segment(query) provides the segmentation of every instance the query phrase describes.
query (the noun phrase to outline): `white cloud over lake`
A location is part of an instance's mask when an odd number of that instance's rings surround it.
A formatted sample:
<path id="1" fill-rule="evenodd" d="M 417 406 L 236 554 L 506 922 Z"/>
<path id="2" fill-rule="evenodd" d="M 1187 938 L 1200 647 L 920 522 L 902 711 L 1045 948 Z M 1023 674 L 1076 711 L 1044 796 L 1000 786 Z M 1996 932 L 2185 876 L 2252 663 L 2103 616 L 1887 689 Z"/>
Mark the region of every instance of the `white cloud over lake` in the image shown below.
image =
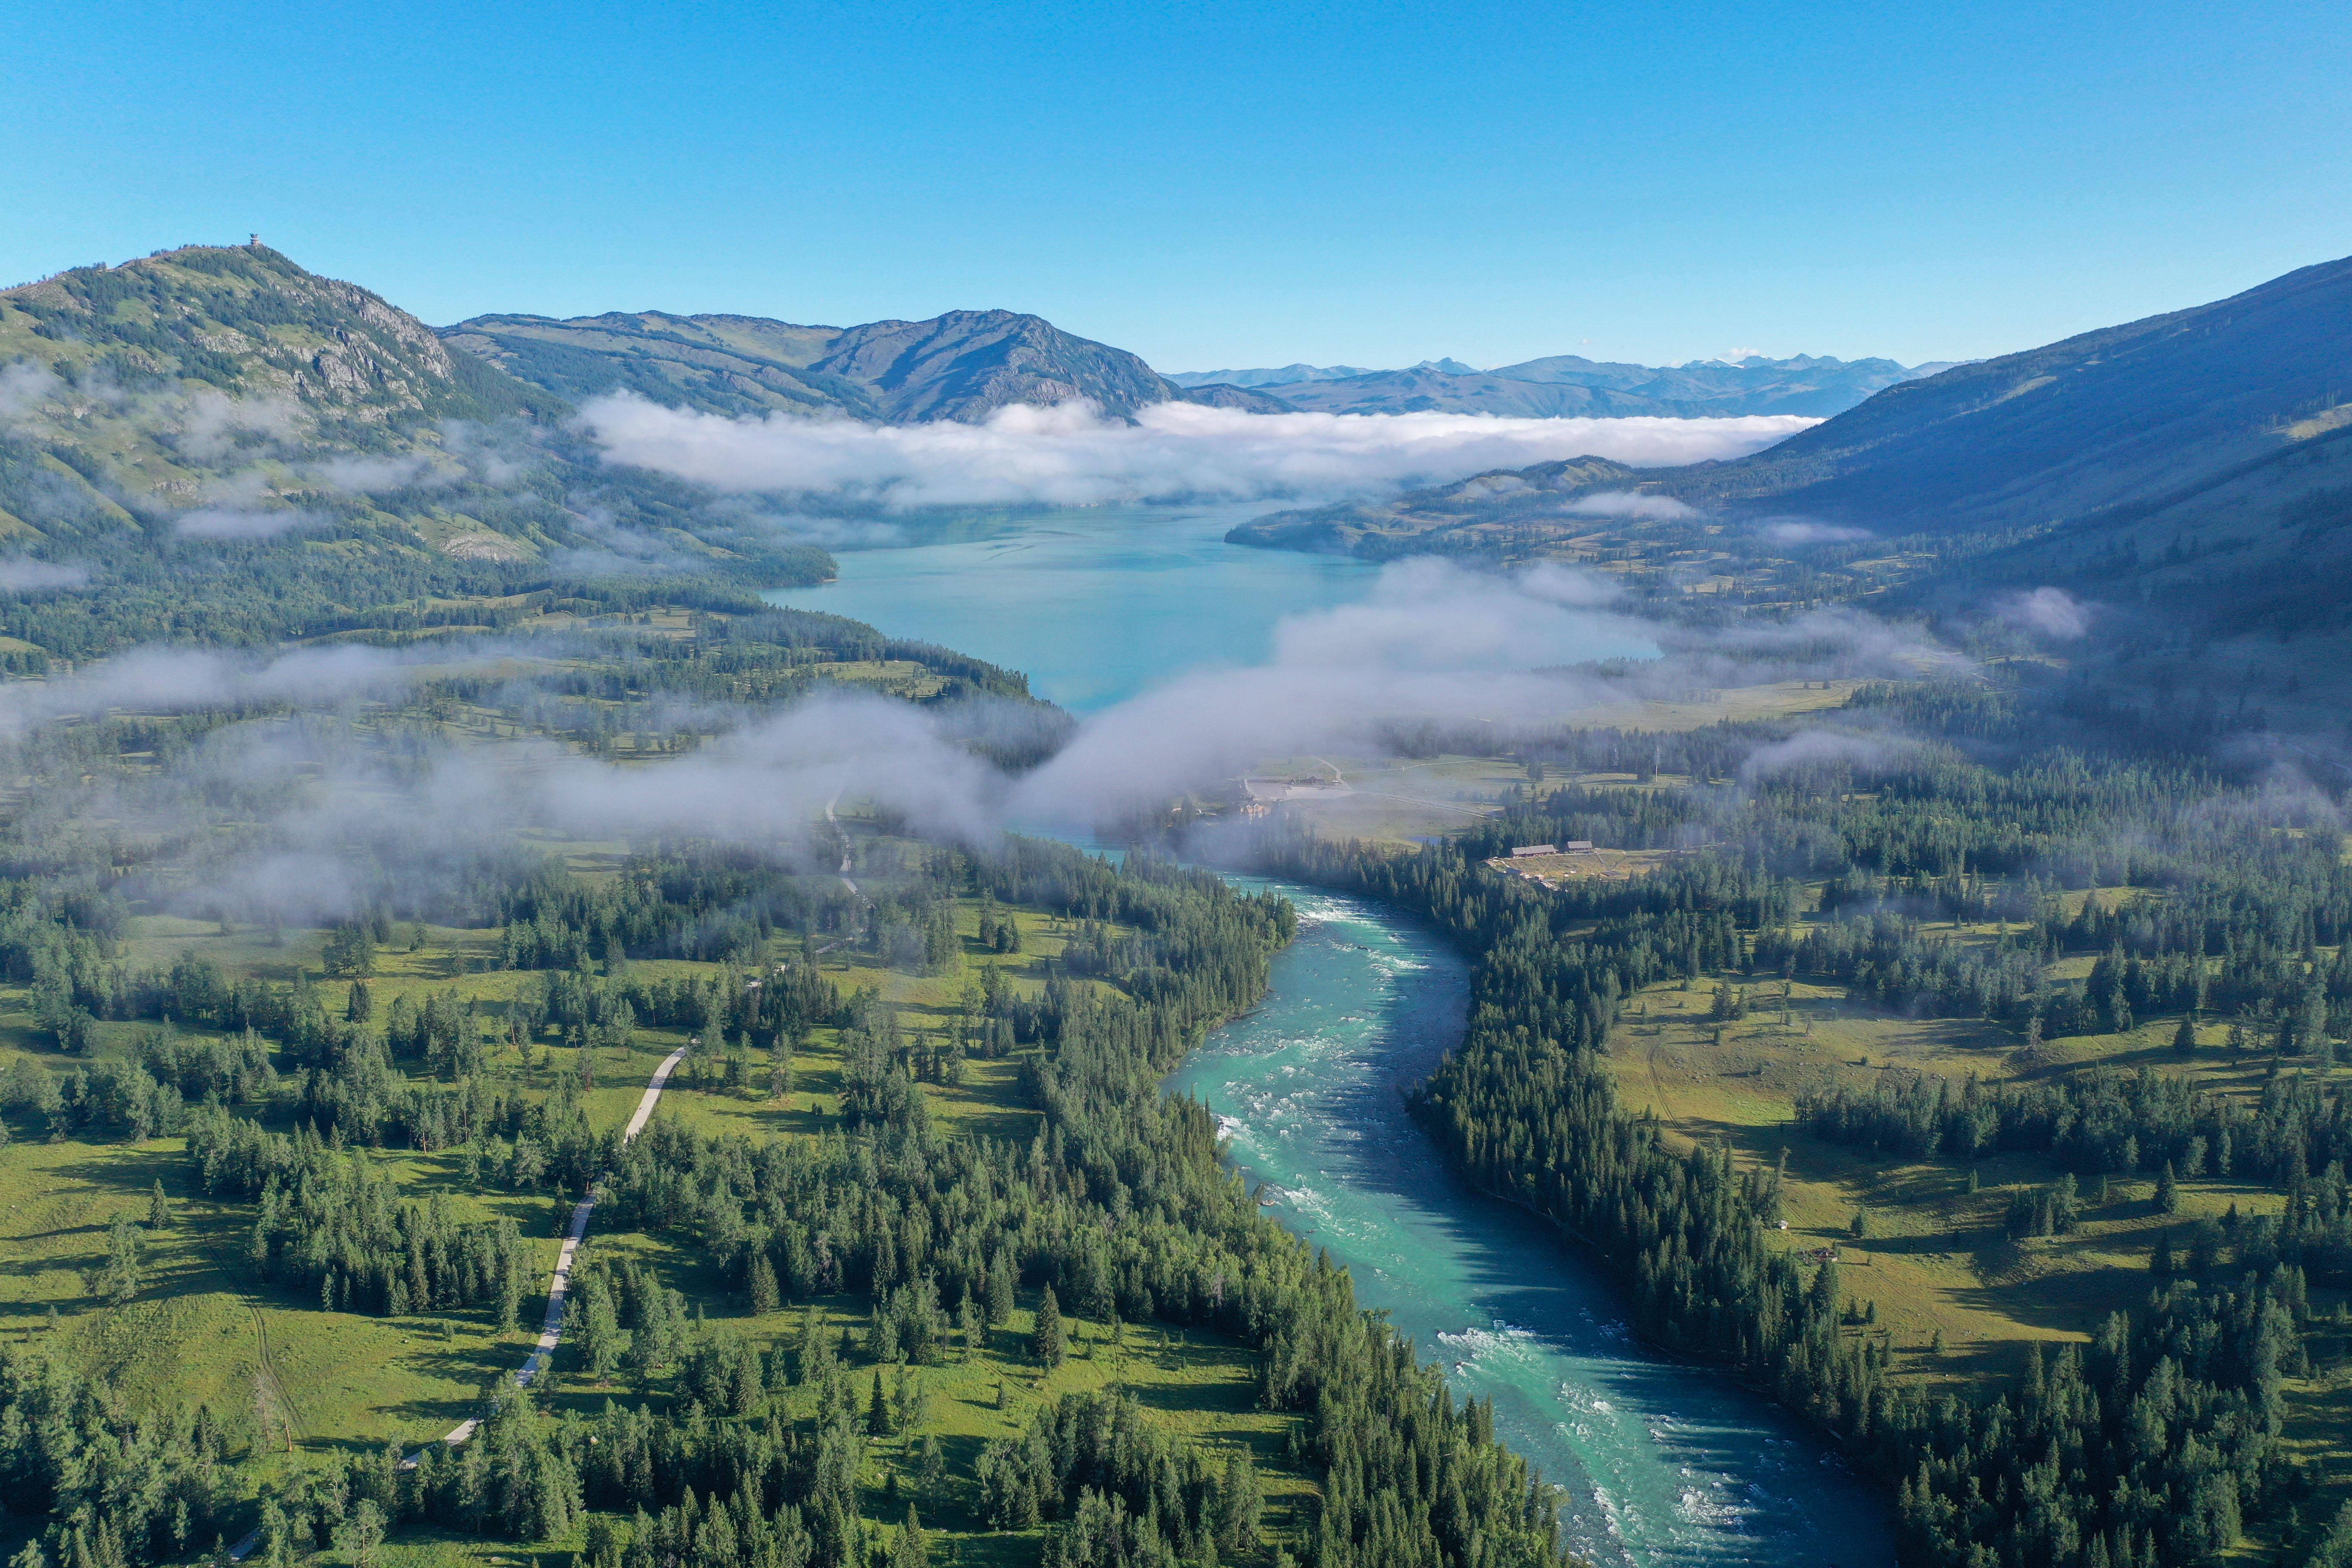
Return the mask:
<path id="1" fill-rule="evenodd" d="M 1175 402 L 1144 408 L 1132 423 L 1105 418 L 1089 404 L 1004 407 L 982 425 L 940 422 L 897 426 L 803 416 L 730 416 L 667 407 L 622 393 L 585 404 L 580 423 L 612 461 L 674 475 L 726 490 L 831 497 L 903 509 L 935 505 L 1082 504 L 1149 500 L 1231 500 L 1347 496 L 1570 458 L 1595 456 L 1646 467 L 1733 458 L 1767 447 L 1818 422 L 1802 417 L 1542 419 L 1437 413 L 1384 415 L 1258 414 Z"/>

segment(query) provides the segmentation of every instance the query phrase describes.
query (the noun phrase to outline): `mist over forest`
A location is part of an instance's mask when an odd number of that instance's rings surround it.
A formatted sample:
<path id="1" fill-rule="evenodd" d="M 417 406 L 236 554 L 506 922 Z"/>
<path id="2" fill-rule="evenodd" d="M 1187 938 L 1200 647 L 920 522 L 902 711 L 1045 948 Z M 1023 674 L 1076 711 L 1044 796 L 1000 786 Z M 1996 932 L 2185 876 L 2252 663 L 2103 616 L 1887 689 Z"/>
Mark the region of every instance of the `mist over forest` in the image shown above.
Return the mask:
<path id="1" fill-rule="evenodd" d="M 1434 936 L 1467 973 L 1459 1034 L 1402 1089 L 1468 1225 L 1505 1202 L 1620 1304 L 1623 1364 L 1729 1383 L 1860 1495 L 1894 1560 L 1941 1568 L 2101 1568 L 2352 1560 L 2352 1470 L 2339 1411 L 2352 1350 L 2352 943 L 2343 347 L 2351 262 L 2031 352 L 1947 367 L 1760 358 L 1664 382 L 1565 355 L 1510 368 L 1589 412 L 1422 406 L 1366 374 L 1204 381 L 1004 310 L 831 329 L 737 315 L 480 316 L 441 329 L 260 245 L 184 247 L 0 290 L 0 1545 L 13 1568 L 570 1562 L 589 1568 L 799 1568 L 935 1563 L 1562 1566 L 1623 1521 L 1540 1400 L 1401 1330 L 1301 1194 L 1236 1174 L 1234 1117 L 1162 1082 L 1295 979 L 1326 899 Z M 1121 508 L 1239 505 L 1233 559 L 1302 551 L 1361 563 L 1349 595 L 1265 626 L 1266 654 L 1206 660 L 1081 716 L 1022 669 L 925 639 L 916 601 L 874 624 L 774 600 L 855 574 L 864 547 L 1002 546 Z M 1627 1550 L 1816 1552 L 1747 1499 L 1649 1522 Z M 1122 614 L 1182 616 L 1145 580 Z M 1615 1461 L 1666 1485 L 1665 1448 Z"/>

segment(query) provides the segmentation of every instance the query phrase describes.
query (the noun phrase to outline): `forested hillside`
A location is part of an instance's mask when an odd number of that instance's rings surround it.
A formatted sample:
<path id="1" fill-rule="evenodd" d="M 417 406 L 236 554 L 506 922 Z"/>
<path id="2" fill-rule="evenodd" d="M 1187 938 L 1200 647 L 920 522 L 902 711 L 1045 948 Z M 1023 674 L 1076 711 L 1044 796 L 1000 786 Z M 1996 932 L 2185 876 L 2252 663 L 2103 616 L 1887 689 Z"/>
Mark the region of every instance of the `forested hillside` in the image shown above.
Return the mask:
<path id="1" fill-rule="evenodd" d="M 830 558 L 738 508 L 722 507 L 688 487 L 605 469 L 564 433 L 565 404 L 480 362 L 362 289 L 312 275 L 266 247 L 186 247 L 115 268 L 91 267 L 0 292 L 0 531 L 8 660 L 19 669 L 163 639 L 238 646 L 399 627 L 504 625 L 527 612 L 529 595 L 617 605 L 648 571 L 735 592 L 829 576 Z"/>
<path id="2" fill-rule="evenodd" d="M 2352 873 L 2333 813 L 2316 799 L 2265 805 L 2184 750 L 2052 751 L 2053 694 L 2031 688 L 2003 695 L 1873 688 L 1853 717 L 1943 735 L 1895 747 L 1822 747 L 1760 772 L 1742 764 L 1785 731 L 1729 726 L 1681 737 L 1569 731 L 1527 742 L 1530 765 L 1566 778 L 1450 843 L 1415 851 L 1294 841 L 1280 860 L 1294 873 L 1387 899 L 1428 918 L 1476 957 L 1470 1036 L 1421 1093 L 1421 1112 L 1466 1177 L 1552 1218 L 1622 1273 L 1645 1336 L 1730 1366 L 1827 1426 L 1899 1498 L 1906 1563 L 2087 1567 L 2213 1563 L 2249 1542 L 2323 1562 L 2338 1462 L 2328 1395 L 2347 1349 L 2340 1326 L 2352 1269 L 2342 1043 L 2352 1024 Z M 1540 884 L 1484 865 L 1515 844 L 1584 840 L 1619 848 L 1711 845 L 1643 879 Z"/>
<path id="3" fill-rule="evenodd" d="M 759 596 L 831 567 L 756 511 L 603 468 L 570 444 L 562 404 L 445 343 L 378 300 L 250 247 L 78 271 L 0 296 L 7 516 L 5 777 L 0 788 L 0 1552 L 19 1568 L 131 1568 L 243 1550 L 248 1562 L 378 1563 L 513 1548 L 602 1568 L 971 1563 L 1547 1565 L 1560 1562 L 1551 1493 L 1350 1289 L 1222 1172 L 1207 1112 L 1159 1093 L 1165 1070 L 1213 1024 L 1252 1005 L 1292 923 L 1288 906 L 1145 857 L 1118 868 L 1060 847 L 950 836 L 933 820 L 1054 750 L 1068 726 L 1013 670 Z M 567 1231 L 583 1225 L 553 1363 L 518 1382 Z M 666 1064 L 661 1109 L 633 1143 L 622 1132 Z"/>
<path id="4" fill-rule="evenodd" d="M 1057 1563 L 1557 1563 L 1550 1502 L 1530 1475 L 1383 1323 L 1353 1307 L 1348 1280 L 1281 1230 L 1219 1166 L 1206 1110 L 1159 1093 L 1161 1074 L 1210 1025 L 1254 1001 L 1292 918 L 1286 905 L 1146 858 L 1117 869 L 1060 847 L 1017 843 L 980 859 L 859 836 L 858 891 L 713 846 L 682 846 L 586 879 L 550 863 L 488 888 L 471 927 L 411 927 L 383 912 L 330 932 L 314 970 L 183 957 L 152 971 L 16 889 L 3 959 L 45 1036 L 7 1068 L 5 1173 L 43 1145 L 125 1173 L 88 1282 L 61 1302 L 46 1265 L 0 1308 L 40 1332 L 0 1350 L 0 1489 L 36 1535 L 19 1563 L 159 1563 L 255 1524 L 263 1562 L 324 1548 L 368 1555 L 385 1536 L 426 1528 L 570 1549 L 592 1563 L 917 1563 L 942 1530 L 952 1549 Z M 199 1354 L 178 1314 L 185 1240 L 236 1249 L 273 1325 L 241 1404 L 156 1405 L 86 1371 L 110 1321 L 141 1321 Z M 490 1375 L 480 1433 L 402 1466 L 425 1421 L 466 1412 L 463 1383 L 344 1444 L 303 1436 L 348 1421 L 294 1398 L 272 1362 L 352 1321 L 454 1349 Z M 602 1195 L 554 1372 L 519 1390 L 507 1375 L 545 1266 L 544 1204 L 562 1214 L 593 1177 Z M 685 1047 L 684 1100 L 625 1150 L 612 1117 L 671 1041 Z M 413 1353 L 353 1370 L 385 1400 Z M 191 1360 L 164 1388 L 201 1396 L 213 1369 Z M 142 1147 L 183 1151 L 148 1191 Z"/>

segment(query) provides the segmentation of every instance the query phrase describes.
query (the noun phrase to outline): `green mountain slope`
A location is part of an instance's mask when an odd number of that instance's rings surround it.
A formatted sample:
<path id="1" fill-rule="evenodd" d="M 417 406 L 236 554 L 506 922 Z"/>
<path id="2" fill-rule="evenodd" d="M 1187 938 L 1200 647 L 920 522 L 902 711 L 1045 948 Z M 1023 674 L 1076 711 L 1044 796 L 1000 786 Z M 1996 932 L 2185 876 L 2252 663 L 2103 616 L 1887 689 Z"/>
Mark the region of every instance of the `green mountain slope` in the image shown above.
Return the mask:
<path id="1" fill-rule="evenodd" d="M 799 325 L 749 316 L 616 313 L 561 321 L 528 315 L 483 316 L 441 330 L 446 340 L 525 381 L 574 401 L 614 391 L 630 391 L 664 405 L 731 415 L 835 411 L 877 422 L 980 421 L 1005 405 L 1091 400 L 1112 416 L 1126 417 L 1154 403 L 1190 401 L 1272 413 L 1283 403 L 1237 387 L 1187 389 L 1164 379 L 1132 353 L 1069 334 L 1032 314 L 956 310 L 926 321 L 882 321 L 847 328 Z"/>
<path id="2" fill-rule="evenodd" d="M 288 396 L 331 421 L 394 429 L 419 416 L 485 419 L 547 412 L 555 400 L 447 349 L 429 328 L 362 288 L 310 274 L 274 250 L 251 247 L 185 247 L 113 268 L 89 267 L 0 291 L 0 344 L 11 359 L 28 358 L 56 370 L 83 367 L 103 370 L 127 390 L 168 380 L 203 384 L 243 397 Z"/>
<path id="3" fill-rule="evenodd" d="M 634 392 L 657 402 L 726 414 L 842 409 L 870 416 L 877 413 L 865 387 L 812 374 L 809 369 L 835 331 L 751 318 L 723 316 L 681 317 L 649 311 L 556 321 L 530 315 L 487 315 L 442 330 L 443 339 L 520 379 L 576 402 L 617 389 Z"/>
<path id="4" fill-rule="evenodd" d="M 558 395 L 503 374 L 366 289 L 315 275 L 264 247 L 193 247 L 0 290 L 0 616 L 16 668 L 56 656 L 79 660 L 156 638 L 250 644 L 407 626 L 507 625 L 520 595 L 577 596 L 583 584 L 660 572 L 740 593 L 743 586 L 822 579 L 831 562 L 680 483 L 606 469 L 562 427 L 571 407 Z"/>

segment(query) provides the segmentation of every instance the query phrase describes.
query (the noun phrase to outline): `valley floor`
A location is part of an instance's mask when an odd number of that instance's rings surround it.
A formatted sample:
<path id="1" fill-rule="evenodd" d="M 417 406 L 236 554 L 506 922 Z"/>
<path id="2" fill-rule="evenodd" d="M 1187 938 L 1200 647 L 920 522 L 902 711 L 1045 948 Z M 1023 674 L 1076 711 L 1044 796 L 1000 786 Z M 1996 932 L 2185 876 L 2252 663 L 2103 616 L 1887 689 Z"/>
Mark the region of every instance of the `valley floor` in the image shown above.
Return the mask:
<path id="1" fill-rule="evenodd" d="M 431 1442 L 480 1408 L 484 1389 L 521 1364 L 534 1338 L 572 1194 L 501 1190 L 483 1179 L 478 1150 L 373 1149 L 355 1155 L 394 1174 L 404 1197 L 442 1199 L 466 1219 L 513 1218 L 530 1243 L 532 1285 L 520 1327 L 500 1333 L 481 1310 L 378 1316 L 321 1308 L 257 1278 L 245 1259 L 253 1206 L 205 1199 L 190 1182 L 181 1138 L 112 1142 L 51 1137 L 20 1109 L 0 1150 L 0 1344 L 37 1349 L 110 1383 L 134 1407 L 209 1410 L 258 1480 L 342 1456 Z M 982 1530 L 970 1474 L 982 1443 L 1022 1433 L 1041 1406 L 1069 1394 L 1115 1387 L 1140 1403 L 1152 1419 L 1213 1449 L 1245 1449 L 1265 1479 L 1267 1528 L 1286 1531 L 1310 1486 L 1286 1459 L 1294 1417 L 1259 1408 L 1255 1353 L 1244 1343 L 1198 1330 L 1088 1321 L 1066 1311 L 1071 1357 L 1049 1371 L 1028 1352 L 1036 1300 L 1027 1292 L 982 1349 L 916 1372 L 933 1398 L 925 1431 L 877 1443 L 863 1477 L 870 1518 L 898 1524 L 915 1480 L 914 1436 L 936 1436 L 948 1461 L 947 1493 L 924 1510 L 925 1526 L 963 1563 L 1034 1562 L 1041 1533 Z M 805 939 L 822 972 L 846 996 L 869 988 L 891 1005 L 908 1035 L 945 1034 L 984 962 L 1019 988 L 1066 945 L 1066 922 L 1033 910 L 1004 910 L 1023 932 L 1019 954 L 982 948 L 978 902 L 963 900 L 957 912 L 962 952 L 948 973 L 908 974 L 833 936 Z M 772 1094 L 761 1066 L 730 1089 L 718 1062 L 692 1061 L 673 1079 L 657 1114 L 700 1131 L 808 1138 L 839 1126 L 839 1031 L 818 1028 L 795 1055 L 791 1092 Z M 678 1241 L 614 1227 L 601 1205 L 581 1254 L 635 1259 L 692 1303 L 698 1318 L 740 1333 L 762 1352 L 799 1341 L 809 1313 L 858 1342 L 866 1312 L 845 1295 L 749 1314 L 725 1279 Z M 383 951 L 370 983 L 377 1010 L 451 990 L 472 1006 L 487 1038 L 534 973 L 496 969 L 499 932 L 429 927 L 413 952 Z M 205 921 L 137 920 L 124 956 L 147 964 L 192 952 L 234 973 L 280 980 L 318 968 L 323 932 L 225 932 Z M 1024 1054 L 966 1061 L 960 1083 L 925 1083 L 932 1117 L 957 1134 L 1024 1146 L 1041 1123 L 1022 1083 Z M 598 1131 L 625 1123 L 656 1066 L 687 1040 L 683 1029 L 640 1027 L 625 1048 L 598 1047 L 583 1104 Z M 537 1387 L 542 1407 L 593 1415 L 614 1399 L 683 1410 L 682 1391 L 588 1377 L 568 1342 Z M 140 1294 L 119 1307 L 94 1300 L 87 1279 L 104 1261 L 110 1225 L 125 1213 L 144 1226 L 158 1183 L 172 1210 L 167 1225 L 146 1233 Z M 516 1543 L 430 1533 L 387 1546 L 390 1568 L 447 1563 L 517 1563 L 577 1549 L 578 1540 Z M 581 1048 L 536 1041 L 523 1052 L 492 1038 L 485 1078 L 537 1097 L 581 1069 Z M 23 990 L 0 986 L 0 1075 L 20 1060 L 49 1072 L 71 1067 L 35 1029 Z M 104 1024 L 95 1055 L 124 1052 L 151 1024 Z M 635 977 L 713 974 L 718 964 L 641 960 Z M 0 1558 L 19 1549 L 26 1521 L 0 1519 Z M 816 1392 L 795 1388 L 784 1408 L 800 1415 Z M 779 936 L 771 957 L 790 957 L 804 939 Z M 863 1389 L 867 1364 L 853 1351 L 849 1363 Z M 346 983 L 321 982 L 339 1007 Z"/>
<path id="2" fill-rule="evenodd" d="M 2012 1032 L 1974 1020 L 1904 1018 L 1826 984 L 1715 974 L 1637 992 L 1609 1039 L 1607 1063 L 1626 1109 L 1657 1113 L 1675 1144 L 1727 1143 L 1742 1165 L 1769 1169 L 1786 1157 L 1784 1247 L 1818 1257 L 1833 1248 L 1845 1290 L 1865 1320 L 1849 1331 L 1886 1336 L 1898 1376 L 1957 1388 L 2017 1376 L 2032 1344 L 2085 1343 L 2109 1313 L 2141 1310 L 2158 1280 L 2149 1265 L 2159 1237 L 2181 1237 L 2201 1217 L 2279 1213 L 2285 1198 L 2274 1186 L 2210 1175 L 2179 1181 L 2177 1213 L 2160 1210 L 2153 1174 L 2086 1179 L 2082 1218 L 2070 1235 L 2011 1238 L 2003 1221 L 2011 1196 L 2054 1181 L 2065 1168 L 2047 1155 L 1993 1152 L 1970 1164 L 1945 1157 L 1908 1158 L 1828 1142 L 1798 1125 L 1797 1099 L 1805 1090 L 1911 1075 L 1953 1081 L 2032 1082 L 2093 1065 L 2183 1076 L 2219 1094 L 2257 1096 L 2271 1068 L 2268 1053 L 2230 1054 L 2222 1027 L 2202 1028 L 2196 1054 L 2184 1059 L 2172 1047 L 2178 1017 L 2147 1020 L 2129 1033 L 2053 1039 L 2029 1056 Z M 2340 1317 L 2347 1293 L 2314 1288 L 2315 1331 L 2312 1376 L 2288 1380 L 2289 1446 L 2325 1484 L 2306 1517 L 2326 1519 L 2352 1490 L 2352 1335 Z M 1727 1023 L 1713 1016 L 1718 984 L 1745 992 L 1746 1016 Z"/>

